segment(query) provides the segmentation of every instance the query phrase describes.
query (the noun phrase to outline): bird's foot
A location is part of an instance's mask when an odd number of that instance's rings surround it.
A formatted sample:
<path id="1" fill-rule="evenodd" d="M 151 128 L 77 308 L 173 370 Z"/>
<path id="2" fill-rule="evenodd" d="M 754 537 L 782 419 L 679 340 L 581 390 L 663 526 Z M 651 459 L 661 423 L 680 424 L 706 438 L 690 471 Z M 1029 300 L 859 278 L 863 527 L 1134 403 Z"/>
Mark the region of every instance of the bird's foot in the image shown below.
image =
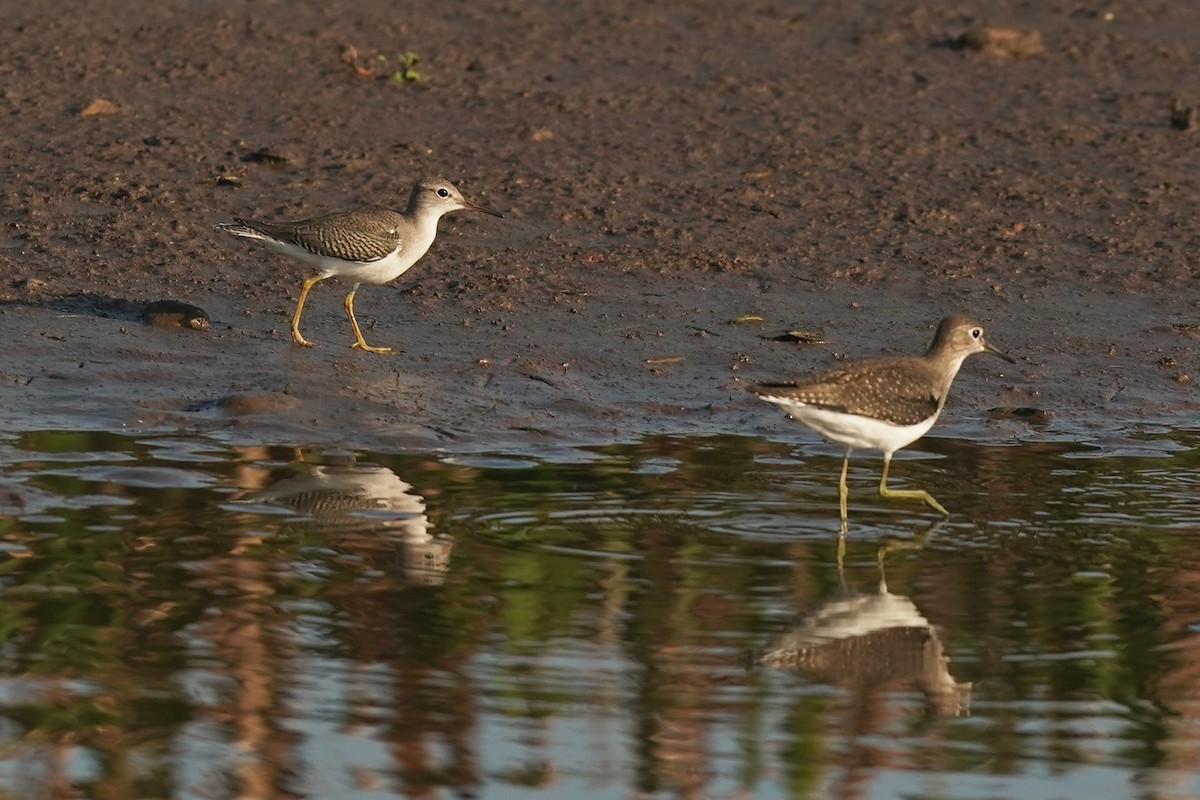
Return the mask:
<path id="1" fill-rule="evenodd" d="M 926 491 L 919 489 L 888 489 L 885 487 L 881 487 L 880 492 L 881 496 L 887 498 L 902 498 L 913 499 L 922 501 L 929 506 L 947 517 L 951 516 L 949 511 Z"/>
<path id="2" fill-rule="evenodd" d="M 367 344 L 364 339 L 356 342 L 352 345 L 352 349 L 360 349 L 370 353 L 381 354 L 390 354 L 394 352 L 392 347 L 374 347 Z"/>

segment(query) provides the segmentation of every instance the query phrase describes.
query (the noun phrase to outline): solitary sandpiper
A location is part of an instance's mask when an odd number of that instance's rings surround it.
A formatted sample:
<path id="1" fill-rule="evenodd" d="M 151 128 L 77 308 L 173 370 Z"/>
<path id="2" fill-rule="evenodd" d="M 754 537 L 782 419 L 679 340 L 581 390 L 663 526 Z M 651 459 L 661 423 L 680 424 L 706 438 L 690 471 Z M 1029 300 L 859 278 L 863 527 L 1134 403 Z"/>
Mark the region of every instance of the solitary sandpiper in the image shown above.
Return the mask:
<path id="1" fill-rule="evenodd" d="M 365 341 L 352 309 L 355 293 L 362 283 L 382 284 L 393 280 L 408 270 L 428 251 L 436 236 L 438 222 L 444 214 L 463 208 L 502 217 L 499 212 L 467 200 L 453 184 L 441 178 L 425 177 L 413 186 L 406 209 L 402 212 L 376 207 L 281 223 L 260 222 L 235 218 L 234 223 L 220 223 L 215 228 L 239 236 L 261 240 L 269 247 L 315 268 L 318 272 L 303 282 L 297 305 L 291 320 L 291 336 L 298 345 L 313 346 L 300 334 L 299 323 L 308 292 L 318 282 L 330 277 L 340 277 L 354 282 L 343 303 L 356 339 L 353 347 L 372 353 L 391 353 L 391 348 L 370 346 Z"/>
<path id="2" fill-rule="evenodd" d="M 978 352 L 989 352 L 1015 364 L 1015 360 L 987 343 L 980 323 L 956 314 L 942 319 L 929 349 L 923 357 L 875 359 L 852 363 L 805 380 L 783 383 L 759 383 L 749 389 L 830 440 L 846 446 L 839 488 L 842 532 L 847 529 L 847 473 L 849 457 L 854 448 L 881 449 L 884 461 L 879 490 L 881 496 L 919 499 L 948 517 L 948 511 L 923 489 L 889 490 L 886 481 L 893 452 L 916 441 L 932 427 L 944 406 L 951 385 L 965 357 Z"/>

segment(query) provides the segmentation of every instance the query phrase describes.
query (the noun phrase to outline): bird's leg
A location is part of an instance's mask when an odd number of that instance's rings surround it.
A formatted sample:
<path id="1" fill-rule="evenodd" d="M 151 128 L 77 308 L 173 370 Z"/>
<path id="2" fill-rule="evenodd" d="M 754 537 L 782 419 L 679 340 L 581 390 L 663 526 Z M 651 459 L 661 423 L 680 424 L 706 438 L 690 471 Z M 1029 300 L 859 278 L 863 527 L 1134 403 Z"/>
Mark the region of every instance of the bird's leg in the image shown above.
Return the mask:
<path id="1" fill-rule="evenodd" d="M 887 486 L 887 480 L 891 457 L 891 453 L 885 453 L 883 471 L 879 489 L 880 495 L 885 498 L 908 498 L 921 500 L 944 515 L 949 517 L 949 512 L 935 499 L 926 491 L 922 489 L 890 490 Z"/>
<path id="2" fill-rule="evenodd" d="M 318 274 L 307 279 L 303 282 L 301 291 L 297 305 L 291 321 L 291 334 L 294 342 L 305 347 L 312 347 L 313 343 L 305 339 L 301 334 L 299 330 L 299 324 L 302 312 L 308 293 L 313 286 L 327 276 L 322 274 Z"/>
<path id="3" fill-rule="evenodd" d="M 844 459 L 839 485 L 839 495 L 841 530 L 843 537 L 847 530 L 847 522 L 848 514 L 847 507 L 848 495 L 847 478 L 848 464 L 851 453 L 851 449 L 847 448 Z M 840 547 L 844 548 L 844 541 Z"/>
<path id="4" fill-rule="evenodd" d="M 356 338 L 356 342 L 351 347 L 361 349 L 367 352 L 379 354 L 387 354 L 392 352 L 392 348 L 388 347 L 374 347 L 367 344 L 363 336 L 359 325 L 356 320 L 353 309 L 353 299 L 356 291 L 361 284 L 356 283 L 347 295 L 345 299 L 344 306 Z"/>

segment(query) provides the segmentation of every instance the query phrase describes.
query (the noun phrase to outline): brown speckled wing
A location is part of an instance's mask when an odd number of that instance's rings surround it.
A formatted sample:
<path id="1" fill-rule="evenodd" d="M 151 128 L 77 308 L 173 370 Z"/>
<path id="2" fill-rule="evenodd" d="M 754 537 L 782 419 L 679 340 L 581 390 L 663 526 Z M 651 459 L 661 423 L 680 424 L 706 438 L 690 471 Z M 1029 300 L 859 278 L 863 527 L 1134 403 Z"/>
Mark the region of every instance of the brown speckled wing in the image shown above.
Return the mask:
<path id="1" fill-rule="evenodd" d="M 861 362 L 827 372 L 809 380 L 786 383 L 757 384 L 751 390 L 758 395 L 793 399 L 810 406 L 880 419 L 899 425 L 915 425 L 937 412 L 947 387 L 930 388 L 932 384 L 939 384 L 922 358 Z"/>
<path id="2" fill-rule="evenodd" d="M 385 209 L 366 209 L 357 211 L 336 213 L 294 222 L 277 224 L 245 221 L 240 222 L 274 238 L 297 245 L 314 254 L 351 261 L 368 262 L 380 260 L 397 250 L 400 244 L 398 229 L 405 221 L 398 213 Z"/>

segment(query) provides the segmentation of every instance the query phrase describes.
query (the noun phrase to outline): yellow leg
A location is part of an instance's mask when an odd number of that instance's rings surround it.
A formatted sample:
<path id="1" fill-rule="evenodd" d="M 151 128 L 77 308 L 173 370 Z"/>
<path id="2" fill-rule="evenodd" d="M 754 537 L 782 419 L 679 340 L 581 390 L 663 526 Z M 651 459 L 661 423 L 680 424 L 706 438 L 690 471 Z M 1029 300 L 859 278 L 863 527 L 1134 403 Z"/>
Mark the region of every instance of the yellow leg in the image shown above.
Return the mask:
<path id="1" fill-rule="evenodd" d="M 300 333 L 299 328 L 299 324 L 303 308 L 308 294 L 310 290 L 314 285 L 328 276 L 324 275 L 316 275 L 305 280 L 303 284 L 297 305 L 291 321 L 291 334 L 294 342 L 305 347 L 312 347 L 313 343 L 305 339 Z"/>
<path id="2" fill-rule="evenodd" d="M 848 516 L 847 505 L 848 497 L 847 476 L 848 464 L 851 451 L 848 447 L 845 455 L 839 485 L 839 497 L 841 528 L 841 532 L 844 536 L 847 530 L 847 522 Z M 840 546 L 844 550 L 844 540 Z"/>
<path id="3" fill-rule="evenodd" d="M 891 490 L 887 488 L 887 480 L 891 457 L 892 453 L 885 453 L 883 471 L 879 491 L 880 495 L 885 498 L 902 498 L 919 499 L 944 515 L 949 517 L 949 512 L 935 499 L 927 492 L 922 489 L 898 490 Z"/>
<path id="4" fill-rule="evenodd" d="M 356 338 L 356 342 L 351 347 L 361 349 L 367 352 L 379 354 L 387 354 L 392 352 L 392 348 L 388 347 L 374 347 L 367 344 L 363 336 L 360 328 L 356 320 L 353 309 L 353 299 L 356 291 L 360 284 L 355 284 L 352 289 L 345 298 L 344 306 Z"/>

